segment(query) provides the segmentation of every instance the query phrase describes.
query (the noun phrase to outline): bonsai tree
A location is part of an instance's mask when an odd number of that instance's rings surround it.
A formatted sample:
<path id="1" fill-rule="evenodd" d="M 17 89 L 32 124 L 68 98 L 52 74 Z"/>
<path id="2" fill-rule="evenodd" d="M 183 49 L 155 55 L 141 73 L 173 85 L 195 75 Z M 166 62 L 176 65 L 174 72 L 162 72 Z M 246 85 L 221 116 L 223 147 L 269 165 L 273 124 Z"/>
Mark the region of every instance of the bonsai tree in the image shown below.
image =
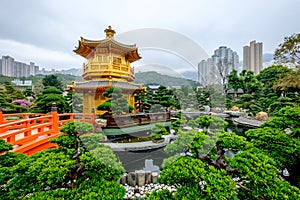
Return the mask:
<path id="1" fill-rule="evenodd" d="M 162 138 L 162 135 L 168 135 L 169 133 L 165 127 L 163 123 L 156 123 L 151 129 L 151 135 L 154 140 L 158 140 Z"/>
<path id="2" fill-rule="evenodd" d="M 128 105 L 127 99 L 124 97 L 123 96 L 122 89 L 118 88 L 110 87 L 102 95 L 110 99 L 103 103 L 99 105 L 98 104 L 97 110 L 101 110 L 108 111 L 109 114 L 115 114 L 130 113 L 132 112 L 134 108 L 130 105 Z"/>
<path id="3" fill-rule="evenodd" d="M 83 199 L 123 199 L 125 194 L 125 188 L 121 186 L 118 182 L 120 178 L 125 171 L 118 159 L 114 154 L 109 146 L 99 145 L 94 149 L 88 152 L 85 148 L 81 148 L 81 141 L 76 139 L 74 126 L 70 126 L 69 132 L 50 141 L 57 143 L 59 147 L 54 149 L 49 149 L 38 152 L 30 156 L 18 153 L 8 152 L 13 146 L 5 142 L 4 140 L 0 139 L 0 199 L 6 199 L 10 200 L 17 199 L 28 199 L 32 200 L 41 199 L 72 199 L 76 200 Z"/>

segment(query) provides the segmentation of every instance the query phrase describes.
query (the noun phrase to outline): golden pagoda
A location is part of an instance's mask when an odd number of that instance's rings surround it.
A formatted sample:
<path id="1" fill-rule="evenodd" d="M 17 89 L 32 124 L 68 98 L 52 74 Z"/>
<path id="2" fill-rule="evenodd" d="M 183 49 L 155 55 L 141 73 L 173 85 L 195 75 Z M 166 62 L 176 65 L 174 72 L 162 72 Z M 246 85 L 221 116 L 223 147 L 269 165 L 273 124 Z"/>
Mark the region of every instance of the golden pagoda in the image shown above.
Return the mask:
<path id="1" fill-rule="evenodd" d="M 128 104 L 134 107 L 134 98 L 133 94 L 143 91 L 145 89 L 140 85 L 134 84 L 134 68 L 129 64 L 140 59 L 136 45 L 131 45 L 123 44 L 114 40 L 115 31 L 109 26 L 104 31 L 106 34 L 106 38 L 102 40 L 90 40 L 80 37 L 79 44 L 74 51 L 77 54 L 87 59 L 87 63 L 83 65 L 83 75 L 84 82 L 73 83 L 71 90 L 79 93 L 83 93 L 83 113 L 91 113 L 94 109 L 96 114 L 102 114 L 105 112 L 96 110 L 97 107 L 108 99 L 101 94 L 109 87 L 117 87 L 123 89 L 123 96 L 127 98 Z"/>

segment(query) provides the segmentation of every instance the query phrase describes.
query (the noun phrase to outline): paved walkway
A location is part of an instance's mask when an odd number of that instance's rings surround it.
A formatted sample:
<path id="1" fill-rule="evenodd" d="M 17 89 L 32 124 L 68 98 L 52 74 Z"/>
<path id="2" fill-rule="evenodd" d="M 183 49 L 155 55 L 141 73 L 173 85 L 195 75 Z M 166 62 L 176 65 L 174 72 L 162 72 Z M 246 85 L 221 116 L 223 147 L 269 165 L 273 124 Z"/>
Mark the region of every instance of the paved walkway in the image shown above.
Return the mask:
<path id="1" fill-rule="evenodd" d="M 240 117 L 238 118 L 233 119 L 234 121 L 244 125 L 256 128 L 259 128 L 261 124 L 265 123 L 262 121 L 257 120 L 255 119 L 251 119 L 243 117 Z"/>
<path id="2" fill-rule="evenodd" d="M 113 151 L 139 151 L 155 149 L 163 147 L 170 143 L 170 140 L 174 139 L 178 136 L 174 135 L 170 134 L 171 135 L 164 135 L 165 141 L 161 143 L 154 143 L 151 141 L 144 142 L 128 143 L 102 143 L 106 145 L 107 145 L 111 147 Z"/>

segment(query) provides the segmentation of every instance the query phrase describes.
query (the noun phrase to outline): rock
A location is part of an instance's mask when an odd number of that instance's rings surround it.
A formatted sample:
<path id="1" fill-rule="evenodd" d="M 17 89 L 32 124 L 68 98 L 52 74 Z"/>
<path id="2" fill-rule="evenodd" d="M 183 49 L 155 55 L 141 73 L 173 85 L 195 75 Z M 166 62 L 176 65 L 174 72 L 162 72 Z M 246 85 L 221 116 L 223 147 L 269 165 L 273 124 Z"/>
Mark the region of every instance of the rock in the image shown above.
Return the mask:
<path id="1" fill-rule="evenodd" d="M 138 171 L 136 172 L 137 178 L 136 184 L 141 187 L 142 186 L 145 184 L 145 172 L 143 171 Z"/>
<path id="2" fill-rule="evenodd" d="M 262 121 L 267 121 L 268 119 L 268 114 L 266 112 L 262 112 L 262 111 L 258 113 L 257 112 L 256 118 L 257 120 Z"/>
<path id="3" fill-rule="evenodd" d="M 152 183 L 157 183 L 158 173 L 157 172 L 153 172 L 151 173 L 152 179 Z"/>
<path id="4" fill-rule="evenodd" d="M 235 106 L 234 105 L 231 109 L 231 111 L 239 111 L 239 107 Z"/>
<path id="5" fill-rule="evenodd" d="M 127 174 L 125 174 L 120 178 L 120 182 L 119 180 L 120 184 L 125 185 L 126 185 L 127 181 Z"/>
<path id="6" fill-rule="evenodd" d="M 107 125 L 107 120 L 105 119 L 95 119 L 95 127 L 98 128 L 106 127 Z"/>
<path id="7" fill-rule="evenodd" d="M 136 186 L 136 173 L 132 172 L 130 172 L 127 177 L 128 185 L 132 186 Z"/>

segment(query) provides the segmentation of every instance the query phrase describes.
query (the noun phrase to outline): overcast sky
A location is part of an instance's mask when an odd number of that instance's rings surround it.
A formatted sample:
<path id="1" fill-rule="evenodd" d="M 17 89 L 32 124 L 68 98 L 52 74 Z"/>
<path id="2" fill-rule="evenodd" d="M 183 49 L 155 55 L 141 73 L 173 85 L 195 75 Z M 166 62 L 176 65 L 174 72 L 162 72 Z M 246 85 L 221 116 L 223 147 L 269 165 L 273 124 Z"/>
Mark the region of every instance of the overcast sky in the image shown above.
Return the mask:
<path id="1" fill-rule="evenodd" d="M 103 31 L 108 25 L 112 26 L 118 34 L 146 28 L 165 29 L 182 35 L 199 45 L 209 56 L 220 46 L 225 45 L 238 52 L 242 61 L 242 47 L 252 40 L 263 42 L 263 53 L 273 53 L 276 47 L 282 42 L 284 37 L 300 31 L 300 17 L 299 12 L 300 0 L 163 0 L 153 0 L 149 1 L 139 0 L 102 1 L 96 0 L 28 0 L 24 1 L 16 0 L 1 0 L 0 15 L 0 55 L 11 55 L 15 60 L 28 63 L 32 61 L 41 67 L 60 69 L 78 68 L 82 66 L 84 59 L 72 52 L 78 44 L 78 39 L 82 36 L 88 39 L 102 39 L 106 36 Z M 139 63 L 143 65 L 143 61 L 166 65 L 172 58 L 167 56 L 157 57 L 152 62 L 147 56 L 151 57 L 146 49 L 139 51 L 143 58 Z M 173 38 L 170 43 L 176 44 L 181 42 Z M 167 40 L 171 38 L 163 38 Z"/>

